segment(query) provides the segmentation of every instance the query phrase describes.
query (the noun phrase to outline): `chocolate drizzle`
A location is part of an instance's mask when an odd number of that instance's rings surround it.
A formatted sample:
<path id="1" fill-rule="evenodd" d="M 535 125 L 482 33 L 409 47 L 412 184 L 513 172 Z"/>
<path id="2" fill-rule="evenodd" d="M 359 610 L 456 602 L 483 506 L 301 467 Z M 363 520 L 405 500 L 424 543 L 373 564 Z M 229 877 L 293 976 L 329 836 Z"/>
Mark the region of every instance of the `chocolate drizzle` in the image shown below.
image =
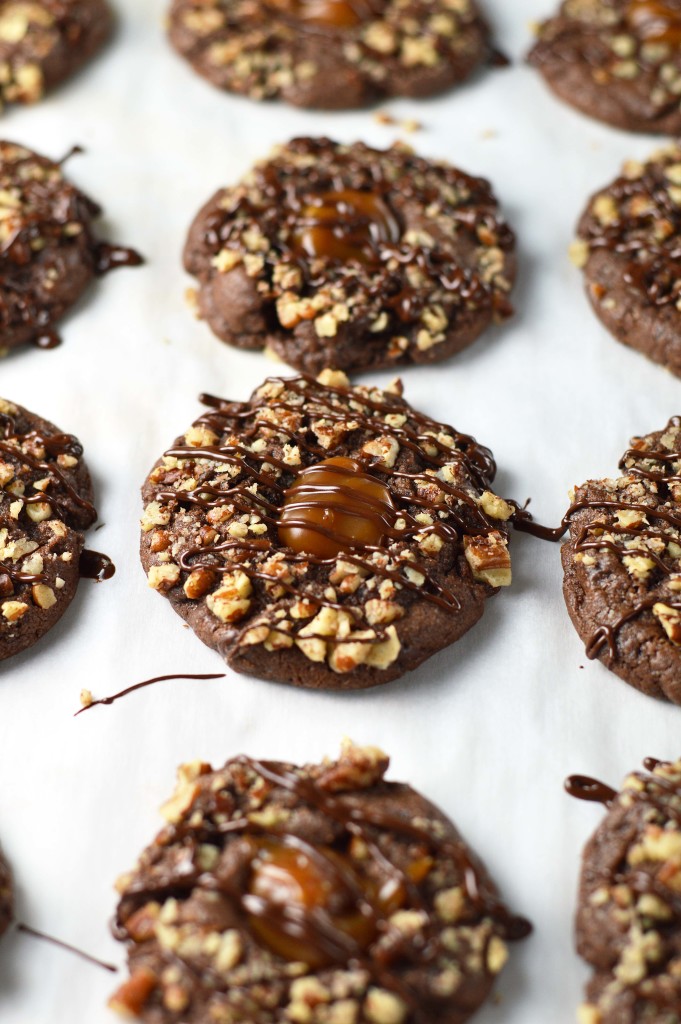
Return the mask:
<path id="1" fill-rule="evenodd" d="M 597 497 L 579 498 L 570 505 L 559 527 L 552 529 L 533 523 L 530 513 L 517 507 L 512 523 L 517 530 L 530 533 L 543 539 L 557 541 L 571 528 L 573 517 L 581 511 L 592 510 L 601 513 L 598 518 L 590 518 L 574 529 L 570 542 L 575 554 L 590 552 L 610 552 L 620 559 L 639 556 L 649 559 L 654 565 L 653 574 L 658 583 L 681 571 L 667 548 L 670 543 L 681 545 L 681 514 L 671 489 L 676 485 L 681 485 L 681 474 L 674 466 L 681 465 L 681 453 L 668 450 L 647 449 L 642 445 L 626 450 L 618 467 L 630 477 L 651 483 L 654 487 L 657 504 Z M 659 602 L 681 612 L 681 597 L 670 595 L 662 596 L 659 591 L 639 599 L 612 621 L 600 624 L 586 643 L 586 654 L 591 659 L 596 659 L 606 647 L 610 662 L 617 657 L 617 636 L 624 626 L 650 611 Z M 633 517 L 626 527 L 619 521 L 616 512 L 633 513 Z M 681 417 L 670 418 L 666 430 L 681 426 Z M 660 542 L 661 553 L 654 551 L 645 544 L 651 540 Z"/>
<path id="2" fill-rule="evenodd" d="M 582 900 L 578 916 L 578 931 L 582 937 L 593 926 L 605 936 L 623 936 L 608 950 L 607 971 L 611 978 L 603 979 L 604 960 L 592 958 L 590 951 L 583 955 L 593 964 L 602 983 L 593 988 L 598 995 L 595 1008 L 617 1013 L 623 1007 L 636 1011 L 640 1019 L 659 1019 L 649 1008 L 679 1012 L 679 991 L 675 969 L 681 920 L 681 897 L 678 891 L 678 860 L 674 851 L 681 827 L 681 762 L 665 762 L 647 757 L 643 764 L 648 773 L 634 772 L 626 779 L 621 794 L 592 779 L 576 776 L 567 781 L 568 791 L 579 798 L 604 803 L 610 811 L 586 848 L 581 883 Z M 629 955 L 646 942 L 646 935 L 656 944 L 656 956 L 648 958 L 642 970 L 633 972 L 625 970 Z M 598 951 L 600 944 L 586 943 L 582 940 L 582 948 Z M 656 897 L 647 906 L 640 897 Z"/>
<path id="3" fill-rule="evenodd" d="M 310 464 L 328 463 L 336 446 L 323 447 L 312 440 L 310 426 L 299 420 L 307 405 L 332 428 L 362 432 L 362 436 L 396 442 L 407 456 L 393 465 L 362 451 L 355 458 L 359 473 L 385 487 L 393 507 L 389 515 L 380 514 L 383 543 L 351 542 L 331 523 L 304 524 L 361 572 L 395 582 L 442 609 L 458 612 L 461 602 L 443 582 L 438 561 L 402 554 L 409 542 L 434 535 L 451 548 L 452 557 L 462 556 L 464 538 L 484 538 L 504 527 L 487 516 L 478 503 L 474 488 L 489 489 L 496 467 L 490 452 L 471 438 L 413 411 L 398 397 L 321 384 L 305 374 L 290 378 L 270 378 L 265 385 L 280 387 L 278 398 L 257 396 L 245 405 L 205 395 L 201 397 L 210 410 L 195 425 L 226 439 L 216 444 L 174 445 L 164 457 L 196 463 L 194 475 L 204 477 L 192 489 L 155 487 L 151 496 L 172 510 L 197 508 L 207 512 L 228 505 L 238 513 L 256 514 L 268 530 L 260 536 L 208 541 L 182 549 L 177 560 L 183 572 L 231 573 L 239 569 L 260 585 L 276 585 L 288 596 L 347 610 L 355 617 L 362 611 L 351 603 L 339 604 L 282 573 L 268 561 L 281 549 L 277 539 L 286 523 L 291 526 L 290 510 L 303 507 L 285 503 L 295 493 Z M 268 446 L 252 445 L 267 430 L 300 450 L 301 466 L 294 468 Z M 337 556 L 284 549 L 286 562 L 294 569 L 312 566 L 333 568 Z M 341 511 L 352 511 L 340 485 L 329 488 Z M 234 468 L 217 483 L 211 481 L 210 463 Z M 450 483 L 439 472 L 444 463 L 454 467 Z M 420 461 L 431 471 L 399 468 Z M 425 489 L 438 488 L 438 505 Z M 434 514 L 422 522 L 423 511 Z"/>
<path id="4" fill-rule="evenodd" d="M 132 693 L 160 682 L 175 680 L 211 680 L 225 677 L 224 673 L 219 673 L 215 674 L 173 674 L 157 676 L 132 685 L 117 693 L 111 696 L 94 700 L 84 706 L 77 712 L 73 715 L 76 717 L 96 706 L 109 706 L 121 699 Z"/>
<path id="5" fill-rule="evenodd" d="M 52 936 L 37 930 L 23 923 L 17 923 L 16 927 L 18 931 L 29 936 L 46 942 L 82 959 L 91 964 L 111 973 L 117 973 L 118 969 L 115 965 L 113 965 L 93 956 L 74 946 Z"/>
<path id="6" fill-rule="evenodd" d="M 0 277 L 0 336 L 9 349 L 28 342 L 42 348 L 53 348 L 61 342 L 53 326 L 77 299 L 93 275 L 100 275 L 119 266 L 137 266 L 143 259 L 133 250 L 98 242 L 92 232 L 92 220 L 101 214 L 100 207 L 63 178 L 62 165 L 79 147 L 75 147 L 60 161 L 54 162 L 10 143 L 0 143 Z M 49 275 L 49 287 L 44 286 Z"/>
<path id="7" fill-rule="evenodd" d="M 81 494 L 74 479 L 57 463 L 60 456 L 79 460 L 84 452 L 80 443 L 73 435 L 61 433 L 52 434 L 33 428 L 26 431 L 19 430 L 16 416 L 0 412 L 0 459 L 12 466 L 26 467 L 40 476 L 41 488 L 34 488 L 34 493 L 21 492 L 22 511 L 19 515 L 26 515 L 26 507 L 48 505 L 53 519 L 59 519 L 72 529 L 84 530 L 93 525 L 98 517 L 93 503 Z M 0 596 L 9 596 L 12 592 L 11 583 L 45 583 L 47 579 L 42 573 L 26 573 L 10 562 L 0 561 Z M 24 486 L 19 474 L 16 479 Z"/>
<path id="8" fill-rule="evenodd" d="M 663 158 L 647 163 L 638 177 L 621 176 L 602 194 L 612 199 L 618 212 L 605 225 L 589 210 L 582 220 L 579 231 L 580 237 L 588 244 L 590 251 L 608 250 L 625 261 L 624 280 L 633 288 L 644 293 L 650 303 L 658 309 L 675 305 L 681 298 L 681 208 L 670 191 L 671 184 L 666 174 L 669 162 Z"/>
<path id="9" fill-rule="evenodd" d="M 340 147 L 328 139 L 294 139 L 280 157 L 256 166 L 247 185 L 225 192 L 217 208 L 202 222 L 205 250 L 215 255 L 224 251 L 245 252 L 244 232 L 255 231 L 267 241 L 259 290 L 264 302 L 275 303 L 286 289 L 280 287 L 278 275 L 282 266 L 295 271 L 299 284 L 292 285 L 296 298 L 310 297 L 331 286 L 337 294 L 346 296 L 351 320 L 360 313 L 373 323 L 384 312 L 386 323 L 376 335 L 401 334 L 407 324 L 422 327 L 421 314 L 438 302 L 452 321 L 460 309 L 492 309 L 501 318 L 513 313 L 501 278 L 512 274 L 507 264 L 493 279 L 487 275 L 483 264 L 467 256 L 488 244 L 508 256 L 515 246 L 514 234 L 498 213 L 498 205 L 487 182 L 443 164 L 435 165 L 394 148 L 386 153 L 360 145 Z M 442 231 L 410 230 L 414 208 L 440 210 L 457 229 L 449 238 Z M 306 159 L 303 175 L 295 160 Z M 320 244 L 312 244 L 313 232 Z"/>
<path id="10" fill-rule="evenodd" d="M 287 830 L 286 819 L 269 828 L 257 814 L 246 817 L 237 809 L 226 815 L 227 797 L 212 787 L 214 808 L 199 824 L 195 807 L 156 841 L 191 849 L 192 844 L 236 845 L 240 866 L 237 872 L 186 870 L 183 878 L 154 874 L 152 886 L 142 875 L 140 884 L 132 883 L 124 892 L 115 927 L 117 937 L 130 940 L 127 924 L 138 908 L 172 895 L 181 899 L 196 889 L 217 892 L 229 899 L 257 943 L 269 949 L 274 942 L 282 959 L 299 960 L 303 949 L 311 952 L 309 963 L 313 970 L 325 965 L 367 971 L 370 981 L 398 994 L 412 1010 L 414 1023 L 425 1024 L 442 997 L 426 996 L 404 980 L 413 968 L 434 966 L 445 951 L 441 937 L 444 926 L 431 907 L 432 895 L 427 896 L 421 884 L 433 866 L 450 864 L 465 892 L 466 906 L 459 923 L 466 929 L 489 922 L 486 944 L 494 933 L 512 941 L 523 939 L 533 930 L 529 922 L 511 914 L 491 889 L 480 866 L 461 841 L 443 828 L 439 819 L 429 823 L 381 806 L 380 796 L 390 797 L 390 784 L 379 783 L 375 801 L 371 800 L 372 788 L 333 794 L 306 772 L 283 764 L 238 756 L 224 767 L 231 774 L 246 770 L 275 788 L 292 795 L 304 821 L 306 806 L 333 825 L 333 844 L 312 842 Z M 260 880 L 263 855 L 283 860 L 281 852 L 298 851 L 302 858 L 295 869 L 297 885 L 314 887 L 308 898 L 282 900 Z M 424 913 L 423 929 L 416 935 L 392 931 L 387 920 L 396 910 L 409 908 Z M 409 846 L 413 864 L 405 870 L 386 856 L 386 835 Z M 352 859 L 348 851 L 357 842 L 367 851 L 363 859 Z M 224 986 L 224 979 L 208 967 L 216 988 Z M 482 969 L 488 971 L 486 945 L 482 951 Z M 185 969 L 195 970 L 183 957 L 179 959 Z M 447 997 L 458 1007 L 456 995 Z"/>

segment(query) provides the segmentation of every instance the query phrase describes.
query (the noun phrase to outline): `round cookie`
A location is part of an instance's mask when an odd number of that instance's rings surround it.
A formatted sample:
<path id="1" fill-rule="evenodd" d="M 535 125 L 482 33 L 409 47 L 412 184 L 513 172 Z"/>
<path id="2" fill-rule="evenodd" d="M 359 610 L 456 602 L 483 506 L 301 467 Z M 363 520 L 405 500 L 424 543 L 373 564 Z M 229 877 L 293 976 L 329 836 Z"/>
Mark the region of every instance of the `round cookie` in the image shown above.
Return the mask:
<path id="1" fill-rule="evenodd" d="M 397 0 L 267 0 L 261 4 L 248 0 L 172 0 L 169 19 L 170 43 L 199 73 L 217 87 L 259 100 L 281 98 L 300 107 L 331 109 L 357 108 L 391 96 L 423 97 L 438 93 L 467 78 L 479 65 L 493 57 L 488 28 L 473 0 L 410 0 L 406 4 Z"/>
<path id="2" fill-rule="evenodd" d="M 579 1021 L 601 1024 L 673 1024 L 678 1021 L 681 1004 L 681 908 L 679 902 L 679 864 L 681 860 L 681 761 L 666 763 L 647 761 L 651 773 L 633 773 L 625 781 L 621 793 L 611 792 L 608 812 L 584 850 L 575 933 L 579 953 L 595 970 L 587 988 L 587 1002 L 580 1010 Z"/>
<path id="3" fill-rule="evenodd" d="M 563 100 L 588 115 L 624 130 L 673 134 L 681 133 L 681 101 L 679 91 L 681 80 L 681 3 L 677 0 L 564 0 L 558 14 L 538 27 L 538 40 L 529 55 L 529 62 L 539 70 L 552 90 Z"/>
<path id="4" fill-rule="evenodd" d="M 626 164 L 620 177 L 592 197 L 578 225 L 578 238 L 572 249 L 573 260 L 583 269 L 587 293 L 597 315 L 614 337 L 681 377 L 681 204 L 681 147 L 674 145 L 657 152 L 645 165 L 632 161 Z"/>
<path id="5" fill-rule="evenodd" d="M 46 92 L 73 74 L 100 49 L 110 34 L 113 23 L 111 10 L 104 0 L 0 0 L 0 107 L 6 103 L 33 103 L 41 99 Z"/>
<path id="6" fill-rule="evenodd" d="M 236 757 L 219 770 L 198 762 L 180 768 L 177 792 L 162 810 L 169 823 L 141 856 L 135 869 L 119 881 L 120 900 L 113 933 L 127 944 L 131 977 L 111 1000 L 114 1007 L 152 1024 L 168 1022 L 246 1021 L 255 1024 L 289 1021 L 413 1024 L 463 1024 L 485 999 L 507 958 L 506 940 L 527 936 L 530 924 L 509 914 L 482 864 L 443 813 L 409 786 L 383 780 L 389 761 L 380 750 L 345 745 L 338 760 L 303 767 Z"/>
<path id="7" fill-rule="evenodd" d="M 80 576 L 79 560 L 84 544 L 84 531 L 96 521 L 90 477 L 82 456 L 82 448 L 75 437 L 61 432 L 54 425 L 10 402 L 0 398 L 0 661 L 30 647 L 59 620 L 74 596 Z"/>
<path id="8" fill-rule="evenodd" d="M 512 581 L 505 523 L 514 510 L 489 490 L 496 468 L 490 452 L 470 438 L 413 410 L 402 397 L 399 380 L 387 392 L 364 386 L 350 387 L 343 373 L 327 370 L 319 377 L 269 378 L 245 404 L 204 396 L 210 408 L 159 460 L 144 484 L 141 555 L 150 585 L 165 596 L 205 643 L 217 650 L 234 670 L 312 688 L 350 689 L 373 686 L 397 678 L 461 636 L 481 617 L 487 597 Z"/>
<path id="9" fill-rule="evenodd" d="M 14 912 L 13 885 L 11 871 L 0 850 L 0 937 L 6 932 L 13 920 Z"/>
<path id="10" fill-rule="evenodd" d="M 564 593 L 568 611 L 590 658 L 599 658 L 609 669 L 644 693 L 681 704 L 681 418 L 675 416 L 664 430 L 633 438 L 620 463 L 621 475 L 613 479 L 590 480 L 574 490 L 574 502 L 566 516 L 571 537 L 563 547 Z"/>
<path id="11" fill-rule="evenodd" d="M 142 258 L 133 251 L 98 242 L 93 233 L 92 222 L 101 212 L 99 207 L 64 178 L 62 165 L 10 142 L 0 142 L 0 354 L 30 342 L 49 348 L 59 342 L 53 326 L 81 296 L 94 277 L 118 266 L 140 264 Z"/>
<path id="12" fill-rule="evenodd" d="M 270 159 L 259 164 L 235 187 L 222 189 L 201 209 L 189 232 L 184 255 L 185 269 L 199 280 L 198 312 L 220 339 L 241 348 L 270 348 L 288 364 L 314 374 L 329 366 L 355 371 L 442 360 L 471 344 L 489 324 L 512 315 L 508 297 L 515 274 L 514 235 L 498 213 L 498 205 L 487 182 L 469 176 L 444 163 L 424 160 L 398 144 L 383 152 L 361 144 L 341 145 L 326 139 L 299 138 L 277 149 Z"/>

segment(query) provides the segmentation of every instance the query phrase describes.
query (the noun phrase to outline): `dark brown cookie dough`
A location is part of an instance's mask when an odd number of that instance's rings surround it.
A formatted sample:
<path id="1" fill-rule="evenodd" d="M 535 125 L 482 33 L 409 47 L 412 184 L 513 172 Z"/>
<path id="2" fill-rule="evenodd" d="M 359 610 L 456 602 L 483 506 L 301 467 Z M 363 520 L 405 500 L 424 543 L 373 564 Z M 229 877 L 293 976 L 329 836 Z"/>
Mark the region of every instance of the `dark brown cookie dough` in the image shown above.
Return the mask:
<path id="1" fill-rule="evenodd" d="M 0 5 L 0 108 L 6 103 L 33 103 L 41 99 L 47 91 L 69 77 L 91 58 L 104 44 L 112 29 L 112 13 L 105 0 L 4 0 Z"/>
<path id="2" fill-rule="evenodd" d="M 0 398 L 0 661 L 32 645 L 52 627 L 64 613 L 75 593 L 79 578 L 79 560 L 84 544 L 84 532 L 96 520 L 90 477 L 82 456 L 82 448 L 74 436 L 62 433 L 52 424 L 8 401 Z"/>
<path id="3" fill-rule="evenodd" d="M 389 760 L 380 750 L 345 745 L 338 760 L 302 767 L 237 757 L 218 770 L 197 761 L 180 769 L 177 792 L 163 809 L 168 824 L 142 855 L 135 869 L 119 881 L 120 902 L 114 927 L 116 936 L 127 943 L 131 977 L 112 999 L 113 1006 L 152 1024 L 221 1022 L 339 1024 L 463 1024 L 485 999 L 507 958 L 506 940 L 527 936 L 529 923 L 509 915 L 485 869 L 444 814 L 406 784 L 383 781 Z"/>
<path id="4" fill-rule="evenodd" d="M 467 78 L 479 65 L 492 56 L 488 28 L 472 0 L 306 0 L 173 0 L 170 12 L 169 32 L 172 45 L 199 73 L 217 87 L 259 99 L 281 98 L 297 106 L 330 109 L 357 108 L 390 96 L 422 97 L 438 93 Z"/>
<path id="5" fill-rule="evenodd" d="M 201 210 L 190 229 L 184 256 L 185 268 L 199 280 L 198 311 L 220 339 L 243 348 L 269 347 L 291 366 L 316 374 L 329 365 L 348 371 L 441 360 L 466 347 L 490 324 L 512 314 L 508 298 L 515 274 L 514 235 L 501 217 L 489 185 L 446 164 L 417 157 L 403 145 L 379 152 L 360 143 L 342 146 L 327 139 L 300 138 L 278 149 L 270 159 L 260 163 L 237 186 L 220 190 Z"/>
<path id="6" fill-rule="evenodd" d="M 402 397 L 399 381 L 388 392 L 364 386 L 350 387 L 343 373 L 326 370 L 319 378 L 271 378 L 244 404 L 205 396 L 210 408 L 158 462 L 144 485 L 141 554 L 150 585 L 164 595 L 204 642 L 218 651 L 234 670 L 310 688 L 363 688 L 391 681 L 459 638 L 481 617 L 487 597 L 512 581 L 505 523 L 514 510 L 489 490 L 496 468 L 490 452 L 470 438 L 411 409 Z"/>
<path id="7" fill-rule="evenodd" d="M 587 1002 L 579 1009 L 579 1024 L 677 1024 L 681 1017 L 681 775 L 681 761 L 664 763 L 648 760 L 649 773 L 632 773 L 625 781 L 620 794 L 601 786 L 609 811 L 584 850 L 576 925 L 576 937 L 579 954 L 595 969 L 587 988 Z"/>
<path id="8" fill-rule="evenodd" d="M 612 671 L 644 693 L 681 704 L 681 418 L 675 416 L 663 430 L 632 440 L 620 463 L 621 475 L 615 479 L 591 480 L 575 489 L 574 502 L 566 518 L 570 525 L 570 540 L 563 546 L 564 594 L 569 614 L 592 659 L 597 657 Z"/>
<path id="9" fill-rule="evenodd" d="M 681 147 L 674 145 L 658 152 L 645 164 L 631 161 L 623 167 L 623 174 L 610 185 L 593 196 L 578 225 L 578 238 L 572 249 L 573 260 L 583 269 L 587 293 L 595 312 L 610 332 L 621 342 L 638 350 L 681 377 Z"/>
<path id="10" fill-rule="evenodd" d="M 538 27 L 538 39 L 528 59 L 542 74 L 550 87 L 560 98 L 586 114 L 625 130 L 674 134 L 681 133 L 681 0 L 564 0 L 557 15 Z"/>
<path id="11" fill-rule="evenodd" d="M 94 277 L 118 266 L 140 264 L 142 259 L 134 251 L 100 242 L 94 237 L 92 222 L 101 212 L 98 206 L 65 179 L 61 165 L 13 143 L 0 142 L 0 356 L 30 341 L 48 347 L 59 342 L 53 326 L 80 297 Z"/>
<path id="12" fill-rule="evenodd" d="M 14 905 L 12 876 L 9 867 L 0 850 L 0 937 L 6 932 L 13 920 L 13 909 Z"/>

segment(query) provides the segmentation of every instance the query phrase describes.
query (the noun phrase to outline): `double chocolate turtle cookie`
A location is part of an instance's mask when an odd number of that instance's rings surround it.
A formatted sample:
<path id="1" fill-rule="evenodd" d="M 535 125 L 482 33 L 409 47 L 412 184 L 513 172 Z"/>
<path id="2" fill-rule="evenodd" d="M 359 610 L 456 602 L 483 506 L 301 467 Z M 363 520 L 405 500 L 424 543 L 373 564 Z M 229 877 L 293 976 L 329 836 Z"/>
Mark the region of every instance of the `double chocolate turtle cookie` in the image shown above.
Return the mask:
<path id="1" fill-rule="evenodd" d="M 61 165 L 13 143 L 0 142 L 0 354 L 30 342 L 49 348 L 59 342 L 53 326 L 80 297 L 94 278 L 118 266 L 139 264 L 143 261 L 134 251 L 96 241 L 91 222 L 102 212 L 98 206 L 65 179 Z"/>
<path id="2" fill-rule="evenodd" d="M 288 0 L 172 0 L 168 32 L 173 46 L 199 73 L 217 87 L 258 99 L 281 98 L 297 106 L 330 109 L 356 108 L 390 96 L 422 97 L 438 93 L 467 78 L 480 64 L 492 57 L 488 28 L 473 0 Z"/>
<path id="3" fill-rule="evenodd" d="M 676 1024 L 681 1018 L 681 781 L 681 760 L 669 763 L 648 759 L 645 763 L 648 773 L 633 772 L 625 781 L 621 793 L 593 780 L 579 776 L 568 779 L 567 789 L 578 797 L 605 803 L 609 810 L 584 850 L 576 928 L 577 951 L 595 970 L 587 989 L 587 1002 L 579 1009 L 579 1024 Z"/>
<path id="4" fill-rule="evenodd" d="M 41 99 L 47 91 L 72 75 L 100 49 L 111 32 L 113 19 L 108 4 L 103 0 L 1 0 L 0 5 L 0 107 L 6 103 L 33 103 Z"/>
<path id="5" fill-rule="evenodd" d="M 274 1024 L 285 1021 L 336 1024 L 463 1024 L 485 999 L 507 958 L 506 940 L 527 936 L 530 924 L 509 914 L 482 864 L 441 811 L 407 785 L 383 780 L 389 761 L 379 750 L 346 745 L 338 760 L 303 767 L 236 757 L 219 770 L 198 762 L 180 768 L 178 790 L 163 810 L 168 824 L 143 853 L 135 869 L 119 881 L 120 898 L 114 935 L 127 943 L 131 977 L 111 1000 L 114 1007 L 152 1024 L 222 1022 Z"/>
<path id="6" fill-rule="evenodd" d="M 84 531 L 96 521 L 90 477 L 82 456 L 82 447 L 74 436 L 60 432 L 54 425 L 10 402 L 0 398 L 0 660 L 10 657 L 35 643 L 60 619 L 74 596 L 80 576 L 79 562 L 84 544 Z"/>
<path id="7" fill-rule="evenodd" d="M 468 346 L 491 322 L 507 318 L 512 312 L 508 297 L 515 274 L 514 235 L 501 217 L 489 185 L 446 164 L 421 159 L 401 145 L 382 152 L 361 144 L 341 145 L 326 139 L 300 138 L 278 149 L 270 159 L 257 165 L 237 186 L 220 190 L 200 211 L 190 230 L 184 253 L 185 269 L 199 280 L 198 311 L 219 338 L 242 348 L 270 348 L 289 365 L 316 374 L 329 365 L 348 371 L 441 360 Z"/>
<path id="8" fill-rule="evenodd" d="M 622 175 L 610 185 L 593 196 L 579 223 L 578 238 L 572 249 L 573 260 L 583 269 L 588 296 L 598 317 L 616 338 L 681 376 L 681 147 L 675 145 L 658 152 L 645 165 L 631 161 L 624 166 Z"/>
<path id="9" fill-rule="evenodd" d="M 387 392 L 365 386 L 350 387 L 343 373 L 327 370 L 319 377 L 270 378 L 244 403 L 203 396 L 209 409 L 159 460 L 144 484 L 141 555 L 150 585 L 165 596 L 205 643 L 219 652 L 234 670 L 302 686 L 338 689 L 363 688 L 391 681 L 459 638 L 481 617 L 486 599 L 511 581 L 506 522 L 514 509 L 490 490 L 496 467 L 489 451 L 470 438 L 413 410 L 402 397 L 399 380 Z"/>
<path id="10" fill-rule="evenodd" d="M 13 885 L 11 871 L 0 850 L 0 937 L 6 932 L 12 922 L 14 913 L 13 908 L 14 903 L 13 896 Z"/>
<path id="11" fill-rule="evenodd" d="M 563 546 L 564 592 L 569 614 L 591 658 L 598 658 L 612 671 L 644 693 L 681 704 L 681 417 L 674 417 L 663 430 L 633 439 L 620 464 L 621 475 L 613 479 L 591 480 L 574 490 L 574 501 L 566 516 L 571 539 Z"/>
<path id="12" fill-rule="evenodd" d="M 528 59 L 541 72 L 551 89 L 562 99 L 584 113 L 625 130 L 674 134 L 681 132 L 681 0 L 564 0 L 557 15 L 539 26 L 538 39 Z"/>

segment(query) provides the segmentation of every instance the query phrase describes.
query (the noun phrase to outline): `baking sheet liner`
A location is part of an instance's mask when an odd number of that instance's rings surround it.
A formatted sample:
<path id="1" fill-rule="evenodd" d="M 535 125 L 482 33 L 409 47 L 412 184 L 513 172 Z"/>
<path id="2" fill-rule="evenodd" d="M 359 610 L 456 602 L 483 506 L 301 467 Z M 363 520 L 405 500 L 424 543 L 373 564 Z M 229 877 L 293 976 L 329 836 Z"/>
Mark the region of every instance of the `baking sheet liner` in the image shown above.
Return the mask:
<path id="1" fill-rule="evenodd" d="M 371 692 L 340 695 L 306 693 L 232 674 L 219 681 L 165 683 L 74 719 L 83 686 L 99 697 L 163 672 L 220 672 L 221 663 L 146 584 L 138 559 L 139 486 L 158 455 L 200 413 L 196 395 L 205 390 L 244 400 L 268 373 L 286 372 L 258 354 L 240 353 L 219 343 L 187 309 L 180 252 L 191 217 L 217 187 L 233 181 L 275 143 L 303 133 L 384 146 L 403 136 L 424 155 L 443 158 L 491 179 L 519 238 L 520 268 L 515 319 L 445 365 L 404 370 L 405 394 L 414 406 L 479 437 L 498 457 L 498 492 L 525 500 L 547 524 L 559 522 L 572 484 L 613 472 L 631 434 L 656 430 L 681 409 L 681 382 L 611 339 L 592 315 L 566 251 L 586 197 L 616 174 L 623 159 L 645 157 L 658 143 L 592 123 L 554 100 L 521 58 L 530 43 L 529 22 L 551 13 L 552 0 L 486 0 L 499 45 L 513 58 L 513 67 L 481 73 L 470 84 L 434 101 L 386 103 L 394 118 L 419 120 L 424 129 L 412 135 L 376 122 L 374 112 L 312 113 L 222 95 L 194 75 L 167 47 L 162 32 L 165 0 L 117 0 L 121 24 L 115 43 L 82 74 L 36 108 L 9 111 L 3 118 L 2 135 L 57 158 L 78 142 L 87 152 L 69 161 L 68 175 L 106 207 L 103 229 L 114 240 L 139 247 L 149 261 L 144 269 L 116 271 L 97 285 L 63 325 L 64 345 L 53 351 L 26 350 L 0 362 L 0 391 L 81 437 L 94 476 L 102 527 L 87 543 L 112 555 L 119 571 L 106 585 L 84 581 L 67 616 L 38 647 L 0 667 L 0 838 L 17 875 L 19 917 L 115 963 L 124 957 L 106 929 L 116 903 L 112 883 L 161 826 L 157 808 L 172 790 L 176 764 L 199 757 L 218 764 L 238 752 L 301 761 L 335 753 L 343 735 L 381 746 L 392 755 L 391 777 L 410 781 L 450 814 L 487 863 L 511 906 L 535 921 L 535 936 L 517 947 L 498 987 L 498 999 L 478 1014 L 479 1024 L 535 1024 L 572 1022 L 586 972 L 572 950 L 572 917 L 580 851 L 602 812 L 563 795 L 562 780 L 571 772 L 591 773 L 615 785 L 648 754 L 665 759 L 681 754 L 681 710 L 643 697 L 587 658 L 563 607 L 558 547 L 520 535 L 513 540 L 515 586 L 489 602 L 484 620 L 459 643 L 404 680 Z M 104 1005 L 116 979 L 28 936 L 6 937 L 0 957 L 0 1021 L 5 1024 L 108 1024 L 117 1018 Z M 386 385 L 391 373 L 362 378 Z"/>

